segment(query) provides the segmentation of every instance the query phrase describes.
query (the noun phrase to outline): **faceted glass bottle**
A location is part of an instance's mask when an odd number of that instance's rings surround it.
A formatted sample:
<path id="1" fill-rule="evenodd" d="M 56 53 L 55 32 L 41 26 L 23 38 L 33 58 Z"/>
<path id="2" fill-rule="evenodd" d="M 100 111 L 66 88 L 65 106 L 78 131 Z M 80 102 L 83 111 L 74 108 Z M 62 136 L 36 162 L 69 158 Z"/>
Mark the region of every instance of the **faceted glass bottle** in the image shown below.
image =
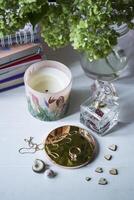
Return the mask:
<path id="1" fill-rule="evenodd" d="M 112 84 L 110 85 L 106 83 L 96 81 L 96 83 L 94 86 L 94 91 L 92 91 L 92 93 L 91 97 L 87 99 L 84 103 L 81 104 L 80 109 L 80 122 L 86 126 L 87 127 L 98 133 L 100 135 L 104 135 L 118 123 L 119 109 L 118 98 L 116 95 L 115 89 Z"/>

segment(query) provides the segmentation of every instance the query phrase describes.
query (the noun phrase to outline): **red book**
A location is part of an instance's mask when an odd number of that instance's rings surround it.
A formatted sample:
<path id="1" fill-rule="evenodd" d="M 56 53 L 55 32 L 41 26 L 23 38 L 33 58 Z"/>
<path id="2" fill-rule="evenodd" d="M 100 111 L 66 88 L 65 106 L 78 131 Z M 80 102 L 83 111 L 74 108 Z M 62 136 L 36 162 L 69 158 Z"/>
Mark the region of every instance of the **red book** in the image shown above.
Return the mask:
<path id="1" fill-rule="evenodd" d="M 0 75 L 14 70 L 18 70 L 25 67 L 26 66 L 28 66 L 34 63 L 35 62 L 37 62 L 41 60 L 42 58 L 40 54 L 36 55 L 34 55 L 27 58 L 25 58 L 20 61 L 15 61 L 14 63 L 7 65 L 6 66 L 1 68 L 0 71 Z"/>
<path id="2" fill-rule="evenodd" d="M 25 58 L 23 58 L 20 60 L 18 60 L 12 63 L 6 65 L 0 68 L 0 71 L 2 69 L 9 68 L 16 65 L 20 65 L 20 64 L 32 61 L 32 60 L 41 59 L 41 55 L 40 54 L 36 54 Z"/>
<path id="3" fill-rule="evenodd" d="M 37 44 L 31 43 L 32 44 L 28 44 L 13 46 L 9 49 L 4 50 L 0 50 L 0 68 L 4 67 L 3 66 L 3 65 L 7 65 L 10 64 L 10 63 L 23 58 L 29 56 L 37 54 L 39 54 L 42 48 L 41 44 Z"/>

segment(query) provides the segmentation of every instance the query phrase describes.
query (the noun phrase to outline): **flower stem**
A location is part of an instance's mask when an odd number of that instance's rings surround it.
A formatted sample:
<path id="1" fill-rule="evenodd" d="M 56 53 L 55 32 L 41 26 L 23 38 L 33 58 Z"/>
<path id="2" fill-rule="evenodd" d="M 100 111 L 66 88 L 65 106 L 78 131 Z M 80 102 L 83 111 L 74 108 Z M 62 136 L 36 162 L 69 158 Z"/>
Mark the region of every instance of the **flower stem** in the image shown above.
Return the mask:
<path id="1" fill-rule="evenodd" d="M 107 57 L 106 56 L 105 60 L 108 65 L 112 71 L 113 73 L 113 75 L 116 79 L 118 76 L 115 70 L 109 61 Z"/>

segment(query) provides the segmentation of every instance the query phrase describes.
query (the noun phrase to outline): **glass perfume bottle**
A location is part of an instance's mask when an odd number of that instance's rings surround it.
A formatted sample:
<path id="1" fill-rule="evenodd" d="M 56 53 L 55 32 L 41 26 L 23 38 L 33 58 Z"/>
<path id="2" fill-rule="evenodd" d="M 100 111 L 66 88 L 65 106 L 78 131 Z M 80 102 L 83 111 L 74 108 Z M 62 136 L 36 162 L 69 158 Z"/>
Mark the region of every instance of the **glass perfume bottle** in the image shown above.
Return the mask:
<path id="1" fill-rule="evenodd" d="M 97 80 L 93 86 L 92 85 L 91 97 L 86 100 L 80 107 L 80 121 L 87 127 L 91 129 L 100 135 L 104 135 L 118 123 L 119 110 L 118 97 L 116 93 L 116 91 L 113 85 L 106 82 L 98 81 Z"/>

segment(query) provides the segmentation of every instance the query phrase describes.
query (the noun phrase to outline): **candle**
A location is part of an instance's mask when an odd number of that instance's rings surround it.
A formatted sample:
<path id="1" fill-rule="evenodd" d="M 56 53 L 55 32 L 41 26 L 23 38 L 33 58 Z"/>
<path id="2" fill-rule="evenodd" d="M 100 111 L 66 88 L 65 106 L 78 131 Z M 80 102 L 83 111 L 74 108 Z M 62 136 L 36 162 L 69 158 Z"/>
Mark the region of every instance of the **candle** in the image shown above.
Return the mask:
<path id="1" fill-rule="evenodd" d="M 31 114 L 35 117 L 41 120 L 48 121 L 56 120 L 61 118 L 65 113 L 66 112 L 72 84 L 72 76 L 70 70 L 66 66 L 61 63 L 55 61 L 45 60 L 47 61 L 42 61 L 34 64 L 32 65 L 26 70 L 24 78 L 26 93 L 28 105 L 28 108 Z"/>
<path id="2" fill-rule="evenodd" d="M 34 75 L 29 84 L 33 89 L 38 91 L 41 92 L 46 92 L 55 93 L 60 91 L 64 89 L 68 84 L 70 80 L 67 75 L 63 72 L 57 69 L 49 67 L 45 67 L 47 68 L 43 68 L 39 69 L 38 73 Z"/>

